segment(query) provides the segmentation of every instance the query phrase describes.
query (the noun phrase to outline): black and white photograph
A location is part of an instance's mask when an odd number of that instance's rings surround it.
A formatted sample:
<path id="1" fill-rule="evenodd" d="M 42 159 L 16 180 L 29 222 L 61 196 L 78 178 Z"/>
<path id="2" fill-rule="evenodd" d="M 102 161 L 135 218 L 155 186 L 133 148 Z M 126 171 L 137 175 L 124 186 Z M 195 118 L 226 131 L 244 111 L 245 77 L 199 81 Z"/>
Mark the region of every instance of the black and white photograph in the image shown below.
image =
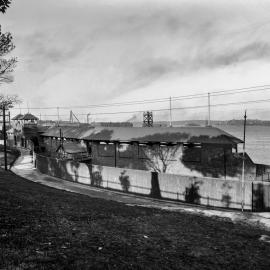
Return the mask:
<path id="1" fill-rule="evenodd" d="M 92 269 L 125 270 L 216 269 L 270 269 L 270 0 L 97 0 L 0 0 L 0 270 L 51 269 L 85 270 Z"/>

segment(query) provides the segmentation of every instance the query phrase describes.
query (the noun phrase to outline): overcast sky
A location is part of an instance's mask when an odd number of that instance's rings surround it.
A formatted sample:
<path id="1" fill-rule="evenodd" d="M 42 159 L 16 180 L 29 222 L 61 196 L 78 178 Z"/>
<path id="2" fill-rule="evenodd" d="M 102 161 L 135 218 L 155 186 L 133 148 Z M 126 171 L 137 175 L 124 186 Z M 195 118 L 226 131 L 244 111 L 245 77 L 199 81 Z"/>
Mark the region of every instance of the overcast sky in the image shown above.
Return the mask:
<path id="1" fill-rule="evenodd" d="M 13 53 L 18 59 L 14 83 L 0 86 L 2 92 L 19 94 L 24 101 L 23 108 L 28 103 L 30 107 L 65 106 L 74 106 L 176 96 L 257 85 L 270 84 L 270 1 L 246 0 L 229 1 L 225 0 L 213 1 L 185 0 L 97 0 L 63 0 L 59 1 L 13 0 L 11 6 L 4 15 L 0 14 L 0 21 L 3 31 L 9 31 L 13 34 L 16 47 Z M 269 91 L 243 96 L 239 95 L 213 100 L 213 102 L 270 98 Z M 270 118 L 269 112 L 263 112 L 269 107 L 269 103 L 258 105 L 254 117 Z M 228 117 L 241 116 L 243 107 L 226 107 Z M 201 100 L 175 102 L 174 106 L 185 106 L 201 104 Z M 191 112 L 178 112 L 175 117 L 180 120 L 191 115 Z M 132 108 L 126 106 L 116 109 L 121 110 L 141 109 L 140 105 Z M 221 118 L 223 107 L 217 111 L 216 118 Z M 201 111 L 192 112 L 192 117 L 200 117 Z M 164 106 L 164 104 L 156 104 L 155 108 Z M 98 111 L 111 111 L 103 108 Z M 86 110 L 77 111 L 78 115 Z"/>

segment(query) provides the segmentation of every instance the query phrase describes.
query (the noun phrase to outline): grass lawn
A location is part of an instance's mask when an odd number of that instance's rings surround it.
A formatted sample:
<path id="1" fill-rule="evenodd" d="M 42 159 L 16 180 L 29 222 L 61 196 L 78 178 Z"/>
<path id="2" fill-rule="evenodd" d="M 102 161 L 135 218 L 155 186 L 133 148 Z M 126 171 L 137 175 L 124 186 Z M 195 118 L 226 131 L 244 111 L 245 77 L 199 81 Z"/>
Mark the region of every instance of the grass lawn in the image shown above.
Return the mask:
<path id="1" fill-rule="evenodd" d="M 0 269 L 269 269 L 270 261 L 270 244 L 258 240 L 261 235 L 269 232 L 243 224 L 234 224 L 230 220 L 218 218 L 212 218 L 185 213 L 177 213 L 139 207 L 127 206 L 123 204 L 57 190 L 27 181 L 9 172 L 0 171 Z"/>
<path id="2" fill-rule="evenodd" d="M 18 150 L 15 148 L 7 147 L 7 162 L 8 164 L 12 164 L 20 154 L 19 150 Z M 4 166 L 4 146 L 2 145 L 0 145 L 0 166 Z"/>

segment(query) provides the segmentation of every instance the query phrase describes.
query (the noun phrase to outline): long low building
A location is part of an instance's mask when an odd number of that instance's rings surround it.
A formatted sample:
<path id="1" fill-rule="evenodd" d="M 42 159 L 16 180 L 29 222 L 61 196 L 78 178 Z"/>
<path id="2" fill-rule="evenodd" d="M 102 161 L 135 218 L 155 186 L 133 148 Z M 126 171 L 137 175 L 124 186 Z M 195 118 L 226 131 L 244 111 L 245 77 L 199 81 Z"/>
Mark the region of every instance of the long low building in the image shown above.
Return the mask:
<path id="1" fill-rule="evenodd" d="M 105 127 L 94 127 L 88 126 L 72 127 L 51 127 L 41 134 L 43 149 L 48 155 L 52 155 L 58 151 L 60 143 L 64 145 L 67 141 L 72 141 L 77 144 L 85 145 L 90 158 L 86 161 L 99 165 L 133 169 L 150 170 L 175 174 L 198 176 L 203 176 L 225 178 L 240 178 L 242 169 L 242 155 L 237 153 L 237 145 L 243 141 L 220 129 L 215 127 Z M 246 177 L 252 180 L 256 175 L 256 166 L 246 155 Z"/>

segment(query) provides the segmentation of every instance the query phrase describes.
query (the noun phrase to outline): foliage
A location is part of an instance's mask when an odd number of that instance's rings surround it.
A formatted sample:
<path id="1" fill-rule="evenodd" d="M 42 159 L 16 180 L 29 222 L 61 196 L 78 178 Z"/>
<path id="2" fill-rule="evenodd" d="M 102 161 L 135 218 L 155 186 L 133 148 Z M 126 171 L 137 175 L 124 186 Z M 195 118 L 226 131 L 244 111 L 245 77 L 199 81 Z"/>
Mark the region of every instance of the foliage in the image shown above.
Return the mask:
<path id="1" fill-rule="evenodd" d="M 7 82 L 12 82 L 13 80 L 11 74 L 13 71 L 17 61 L 16 58 L 13 57 L 9 59 L 4 58 L 4 56 L 11 52 L 15 47 L 12 41 L 12 35 L 9 33 L 2 33 L 1 29 L 1 25 L 0 28 L 0 83 Z"/>
<path id="2" fill-rule="evenodd" d="M 15 47 L 12 40 L 12 36 L 9 32 L 5 33 L 3 33 L 0 25 L 0 84 L 4 82 L 8 83 L 13 81 L 13 78 L 11 74 L 13 71 L 17 61 L 17 59 L 13 57 L 9 59 L 4 58 L 7 54 L 11 52 Z M 0 10 L 3 14 L 8 6 L 9 8 L 10 1 L 8 0 L 0 0 Z"/>
<path id="3" fill-rule="evenodd" d="M 20 103 L 20 100 L 17 95 L 4 95 L 0 93 L 0 108 L 5 107 L 6 109 L 11 108 L 12 108 L 14 104 Z"/>
<path id="4" fill-rule="evenodd" d="M 5 13 L 6 9 L 10 6 L 11 2 L 11 0 L 0 0 L 0 12 Z"/>

